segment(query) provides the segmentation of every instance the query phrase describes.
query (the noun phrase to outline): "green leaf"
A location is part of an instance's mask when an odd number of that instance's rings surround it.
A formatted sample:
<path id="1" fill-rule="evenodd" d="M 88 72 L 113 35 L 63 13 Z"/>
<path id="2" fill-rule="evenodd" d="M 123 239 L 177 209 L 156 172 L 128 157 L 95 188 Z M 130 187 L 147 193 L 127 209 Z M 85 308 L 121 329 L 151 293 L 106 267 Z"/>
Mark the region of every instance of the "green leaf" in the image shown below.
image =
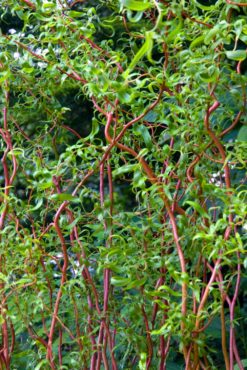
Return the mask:
<path id="1" fill-rule="evenodd" d="M 219 69 L 215 66 L 213 65 L 203 71 L 199 73 L 199 76 L 202 81 L 207 83 L 216 81 L 219 75 Z"/>
<path id="2" fill-rule="evenodd" d="M 131 10 L 128 10 L 127 13 L 128 20 L 133 23 L 139 22 L 141 20 L 143 13 L 144 12 L 136 12 L 136 13 L 133 17 L 133 14 Z"/>
<path id="3" fill-rule="evenodd" d="M 161 291 L 165 290 L 167 293 L 173 296 L 177 297 L 181 297 L 181 292 L 176 291 L 172 289 L 168 286 L 167 285 L 164 285 L 160 286 L 158 290 Z"/>
<path id="4" fill-rule="evenodd" d="M 32 212 L 37 210 L 42 206 L 43 202 L 43 198 L 39 199 L 36 205 L 37 206 L 35 206 L 29 210 Z"/>
<path id="5" fill-rule="evenodd" d="M 50 17 L 46 17 L 41 14 L 41 13 L 36 12 L 32 14 L 37 18 L 37 19 L 45 22 L 49 22 L 51 20 Z"/>
<path id="6" fill-rule="evenodd" d="M 246 59 L 247 55 L 247 51 L 245 50 L 237 50 L 233 51 L 226 51 L 226 54 L 227 58 L 231 59 L 232 60 L 238 61 L 242 61 Z"/>
<path id="7" fill-rule="evenodd" d="M 113 176 L 117 176 L 125 173 L 129 173 L 134 171 L 138 168 L 138 164 L 129 164 L 131 165 L 127 165 L 120 167 L 113 171 Z"/>
<path id="8" fill-rule="evenodd" d="M 55 8 L 56 6 L 56 4 L 54 3 L 48 2 L 50 3 L 44 3 L 43 5 L 44 9 L 46 9 Z"/>
<path id="9" fill-rule="evenodd" d="M 131 96 L 127 91 L 126 93 L 126 89 L 120 89 L 117 91 L 117 95 L 121 103 L 130 103 L 131 101 Z"/>
<path id="10" fill-rule="evenodd" d="M 146 368 L 146 364 L 147 354 L 143 352 L 143 353 L 140 354 L 140 359 L 138 364 L 139 370 L 145 370 Z"/>
<path id="11" fill-rule="evenodd" d="M 38 184 L 38 188 L 41 190 L 43 190 L 53 187 L 53 182 L 51 181 L 47 182 L 46 182 Z"/>
<path id="12" fill-rule="evenodd" d="M 212 240 L 214 239 L 214 235 L 203 233 L 204 232 L 200 232 L 196 234 L 193 238 L 193 240 L 201 239 L 206 240 Z"/>
<path id="13" fill-rule="evenodd" d="M 143 119 L 151 123 L 152 123 L 156 122 L 158 118 L 158 114 L 152 110 L 150 111 L 145 115 Z"/>
<path id="14" fill-rule="evenodd" d="M 245 367 L 247 367 L 247 359 L 242 359 L 244 360 L 241 360 L 242 365 Z M 237 363 L 234 367 L 234 370 L 240 370 L 240 368 Z"/>
<path id="15" fill-rule="evenodd" d="M 205 36 L 204 37 L 204 43 L 207 45 L 211 42 L 214 37 L 219 33 L 220 27 L 221 26 L 217 25 L 213 27 L 213 28 L 206 32 Z"/>
<path id="16" fill-rule="evenodd" d="M 111 279 L 111 284 L 118 287 L 121 287 L 125 286 L 131 282 L 131 278 L 125 278 L 117 276 L 112 276 Z"/>
<path id="17" fill-rule="evenodd" d="M 29 74 L 30 74 L 34 71 L 34 67 L 24 67 L 22 70 L 22 72 Z"/>
<path id="18" fill-rule="evenodd" d="M 148 128 L 144 125 L 138 125 L 136 129 L 135 128 L 135 132 L 139 133 L 140 137 L 141 135 L 148 149 L 151 149 L 152 147 L 152 139 L 149 133 L 149 132 Z"/>
<path id="19" fill-rule="evenodd" d="M 92 121 L 92 128 L 90 133 L 87 137 L 83 138 L 83 141 L 92 140 L 97 133 L 98 133 L 99 129 L 99 124 L 97 119 L 95 118 L 93 118 Z"/>
<path id="20" fill-rule="evenodd" d="M 193 0 L 193 2 L 196 6 L 197 7 L 203 10 L 209 10 L 207 11 L 213 10 L 215 9 L 215 5 L 217 4 L 211 5 L 204 5 L 199 2 L 195 0 Z"/>
<path id="21" fill-rule="evenodd" d="M 45 359 L 40 362 L 39 363 L 34 369 L 35 370 L 39 370 L 43 368 L 43 369 L 47 368 L 47 367 L 49 364 L 47 360 Z"/>
<path id="22" fill-rule="evenodd" d="M 243 265 L 246 270 L 247 268 L 247 256 L 244 260 Z"/>
<path id="23" fill-rule="evenodd" d="M 237 20 L 234 24 L 234 28 L 236 33 L 237 38 L 239 38 L 241 34 L 245 23 L 243 19 L 241 19 Z"/>
<path id="24" fill-rule="evenodd" d="M 237 140 L 240 141 L 246 142 L 247 140 L 247 125 L 245 125 L 241 127 L 239 131 L 237 136 Z"/>
<path id="25" fill-rule="evenodd" d="M 83 13 L 82 12 L 74 11 L 69 11 L 69 16 L 71 16 L 73 18 L 77 18 L 82 17 Z"/>
<path id="26" fill-rule="evenodd" d="M 123 74 L 123 78 L 127 78 L 129 74 L 139 61 L 141 59 L 142 59 L 145 54 L 149 53 L 149 57 L 152 50 L 153 44 L 153 32 L 152 31 L 146 32 L 145 37 L 145 42 L 134 57 L 132 61 L 127 69 Z"/>
<path id="27" fill-rule="evenodd" d="M 33 281 L 31 278 L 26 277 L 23 278 L 18 280 L 14 282 L 14 285 L 21 285 L 19 286 L 24 285 L 34 282 Z"/>
<path id="28" fill-rule="evenodd" d="M 10 71 L 8 70 L 6 71 L 4 71 L 0 72 L 0 83 L 1 83 L 7 80 L 10 76 Z"/>
<path id="29" fill-rule="evenodd" d="M 80 219 L 80 217 L 77 217 L 76 219 L 67 226 L 65 228 L 68 230 L 72 230 L 78 222 Z"/>
<path id="30" fill-rule="evenodd" d="M 128 9 L 135 11 L 144 11 L 152 7 L 152 5 L 149 1 L 143 0 L 145 1 L 131 0 L 121 0 L 122 7 L 120 8 L 126 7 Z"/>
<path id="31" fill-rule="evenodd" d="M 183 22 L 183 20 L 181 16 L 180 15 L 179 20 L 177 24 L 174 28 L 173 30 L 170 30 L 168 36 L 166 37 L 166 41 L 168 44 L 175 40 L 176 37 L 182 28 Z"/>
<path id="32" fill-rule="evenodd" d="M 128 290 L 133 288 L 137 288 L 144 285 L 147 279 L 145 276 L 144 278 L 140 279 L 135 279 L 130 282 L 126 287 L 125 290 Z"/>
<path id="33" fill-rule="evenodd" d="M 197 47 L 202 44 L 204 43 L 204 35 L 200 36 L 193 40 L 191 44 L 190 45 L 190 49 L 192 50 L 196 47 Z"/>
<path id="34" fill-rule="evenodd" d="M 0 281 L 2 281 L 7 282 L 8 278 L 7 276 L 0 272 Z"/>
<path id="35" fill-rule="evenodd" d="M 9 156 L 7 157 L 11 157 L 13 154 L 15 157 L 19 157 L 20 156 L 24 157 L 24 155 L 25 151 L 21 148 L 13 148 L 13 149 L 9 151 L 7 155 Z"/>
<path id="36" fill-rule="evenodd" d="M 50 199 L 57 201 L 67 201 L 80 202 L 80 198 L 78 198 L 70 194 L 64 193 L 60 193 L 62 194 L 54 194 L 50 196 Z"/>
<path id="37" fill-rule="evenodd" d="M 205 218 L 210 219 L 209 215 L 207 213 L 199 203 L 192 201 L 187 201 L 183 204 L 188 204 L 194 208 L 201 216 Z"/>

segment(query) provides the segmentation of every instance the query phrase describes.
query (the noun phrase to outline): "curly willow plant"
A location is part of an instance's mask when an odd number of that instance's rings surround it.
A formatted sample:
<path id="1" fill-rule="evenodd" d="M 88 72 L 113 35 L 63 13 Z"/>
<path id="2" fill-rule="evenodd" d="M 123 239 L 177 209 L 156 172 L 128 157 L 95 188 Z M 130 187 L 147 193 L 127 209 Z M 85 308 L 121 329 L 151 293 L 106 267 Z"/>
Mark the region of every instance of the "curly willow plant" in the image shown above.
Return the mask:
<path id="1" fill-rule="evenodd" d="M 1 328 L 0 369 L 96 369 L 184 369 L 189 370 L 210 369 L 243 370 L 247 362 L 245 309 L 247 305 L 246 257 L 244 253 L 247 225 L 245 217 L 247 208 L 246 163 L 247 132 L 246 119 L 247 2 L 234 0 L 110 0 L 106 1 L 24 0 L 0 0 L 1 8 L 0 60 L 1 114 L 0 143 L 1 147 L 0 272 Z"/>

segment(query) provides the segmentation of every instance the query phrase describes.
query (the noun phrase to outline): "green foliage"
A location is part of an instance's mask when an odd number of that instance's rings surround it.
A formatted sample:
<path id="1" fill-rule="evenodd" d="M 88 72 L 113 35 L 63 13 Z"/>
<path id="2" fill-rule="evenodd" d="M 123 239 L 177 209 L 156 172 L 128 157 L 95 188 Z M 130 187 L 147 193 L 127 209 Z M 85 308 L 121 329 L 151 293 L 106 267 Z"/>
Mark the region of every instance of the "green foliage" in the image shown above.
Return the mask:
<path id="1" fill-rule="evenodd" d="M 225 0 L 211 1 L 181 1 L 136 0 L 82 1 L 0 0 L 0 94 L 1 116 L 0 141 L 1 158 L 0 181 L 0 287 L 1 303 L 0 316 L 1 334 L 0 369 L 165 369 L 210 369 L 241 369 L 246 363 L 246 259 L 245 252 L 247 221 L 246 152 L 246 79 L 247 7 L 240 3 Z"/>

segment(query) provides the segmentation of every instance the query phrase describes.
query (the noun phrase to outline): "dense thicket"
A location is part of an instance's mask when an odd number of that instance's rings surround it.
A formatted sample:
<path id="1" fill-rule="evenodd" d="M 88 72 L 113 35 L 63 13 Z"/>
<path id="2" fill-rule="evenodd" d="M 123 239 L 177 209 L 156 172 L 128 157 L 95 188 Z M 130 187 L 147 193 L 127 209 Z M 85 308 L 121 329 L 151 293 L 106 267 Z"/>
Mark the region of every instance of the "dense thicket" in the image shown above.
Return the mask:
<path id="1" fill-rule="evenodd" d="M 244 253 L 247 226 L 246 148 L 247 135 L 246 118 L 246 85 L 247 1 L 130 0 L 82 1 L 0 0 L 0 55 L 1 113 L 0 146 L 1 153 L 0 264 L 1 334 L 0 369 L 188 369 L 243 369 L 247 363 L 246 322 L 247 260 Z"/>

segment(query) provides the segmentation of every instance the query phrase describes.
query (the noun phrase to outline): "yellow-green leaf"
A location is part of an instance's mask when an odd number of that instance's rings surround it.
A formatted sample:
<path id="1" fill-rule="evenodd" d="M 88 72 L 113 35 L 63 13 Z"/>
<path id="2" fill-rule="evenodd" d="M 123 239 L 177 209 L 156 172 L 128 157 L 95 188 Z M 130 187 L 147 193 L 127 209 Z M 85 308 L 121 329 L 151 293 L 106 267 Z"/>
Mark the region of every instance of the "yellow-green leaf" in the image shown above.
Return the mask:
<path id="1" fill-rule="evenodd" d="M 145 1 L 131 0 L 122 0 L 121 2 L 122 6 L 128 9 L 136 11 L 144 11 L 152 7 L 152 4 L 150 2 L 143 0 Z"/>
<path id="2" fill-rule="evenodd" d="M 129 74 L 139 61 L 141 59 L 142 59 L 145 54 L 148 54 L 149 56 L 150 57 L 153 45 L 153 32 L 149 31 L 150 32 L 146 32 L 145 37 L 145 42 L 134 57 L 132 61 L 127 69 L 123 74 L 124 78 L 127 78 Z"/>

